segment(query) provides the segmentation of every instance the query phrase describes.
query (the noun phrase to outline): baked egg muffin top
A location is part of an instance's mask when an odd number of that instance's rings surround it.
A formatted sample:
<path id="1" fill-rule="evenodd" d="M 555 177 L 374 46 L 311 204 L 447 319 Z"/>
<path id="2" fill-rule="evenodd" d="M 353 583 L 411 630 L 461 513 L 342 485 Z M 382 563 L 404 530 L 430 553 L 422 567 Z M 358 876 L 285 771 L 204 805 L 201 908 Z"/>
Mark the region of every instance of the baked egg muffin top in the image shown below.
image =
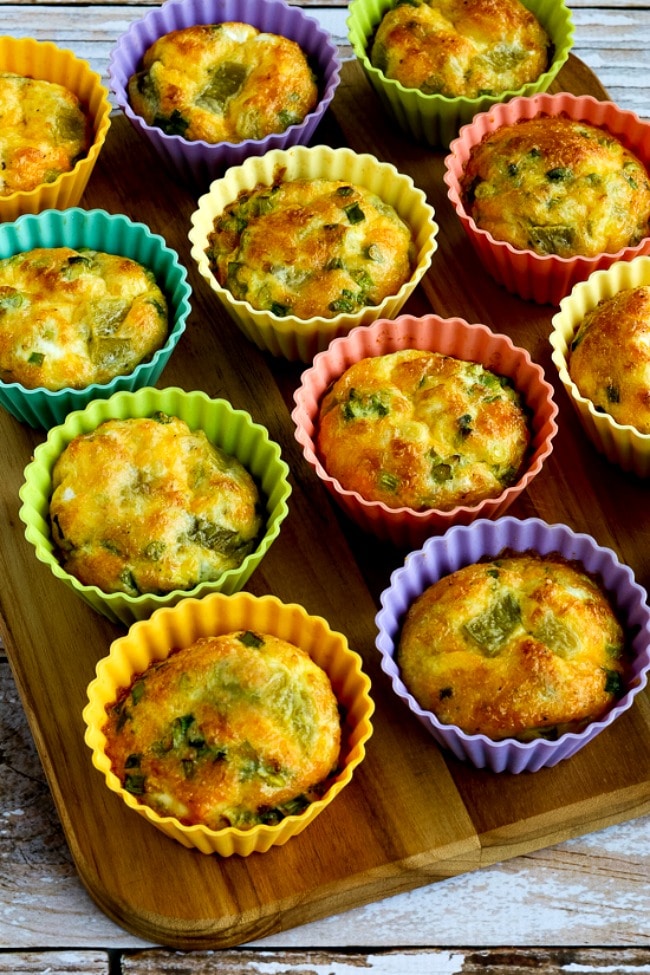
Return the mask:
<path id="1" fill-rule="evenodd" d="M 249 302 L 255 309 L 268 310 L 281 317 L 291 315 L 303 320 L 316 316 L 330 318 L 342 313 L 353 313 L 368 305 L 378 305 L 385 297 L 396 294 L 413 273 L 414 245 L 411 230 L 392 207 L 366 188 L 340 180 L 316 179 L 284 180 L 243 193 L 216 218 L 206 251 L 211 269 L 218 282 L 237 299 Z"/>
<path id="2" fill-rule="evenodd" d="M 145 669 L 107 710 L 106 752 L 125 790 L 163 816 L 173 816 L 186 825 L 200 824 L 215 830 L 229 826 L 248 828 L 263 823 L 272 824 L 291 814 L 297 814 L 326 790 L 328 777 L 335 772 L 339 758 L 341 731 L 337 700 L 327 675 L 302 648 L 269 634 L 245 630 L 203 638 Z"/>
<path id="3" fill-rule="evenodd" d="M 127 374 L 164 344 L 168 334 L 167 301 L 151 270 L 129 258 L 84 248 L 78 250 L 67 247 L 44 248 L 40 247 L 0 260 L 0 378 L 5 382 L 17 382 L 28 388 L 83 388 L 93 383 L 108 383 L 116 376 Z"/>
<path id="4" fill-rule="evenodd" d="M 29 192 L 41 184 L 54 182 L 61 174 L 72 170 L 77 161 L 87 153 L 93 138 L 90 122 L 76 95 L 58 83 L 29 78 L 13 73 L 0 73 L 0 196 L 7 196 L 15 192 Z"/>
<path id="5" fill-rule="evenodd" d="M 367 501 L 380 501 L 392 508 L 449 510 L 459 505 L 473 505 L 487 497 L 496 496 L 518 480 L 531 438 L 525 403 L 510 381 L 477 364 L 434 352 L 410 349 L 363 359 L 351 365 L 322 398 L 317 425 L 316 450 L 328 474 L 336 479 L 344 489 L 357 492 Z"/>
<path id="6" fill-rule="evenodd" d="M 123 592 L 132 596 L 190 589 L 203 581 L 217 579 L 225 570 L 237 567 L 255 547 L 263 527 L 262 501 L 253 477 L 238 460 L 210 442 L 202 429 L 192 430 L 182 419 L 159 412 L 150 417 L 107 420 L 93 431 L 75 436 L 60 454 L 52 473 L 53 488 L 49 512 L 53 540 L 62 566 L 84 584 L 96 586 L 104 592 Z"/>
<path id="7" fill-rule="evenodd" d="M 178 135 L 190 141 L 202 140 L 209 143 L 229 142 L 237 143 L 247 139 L 260 139 L 269 134 L 283 132 L 290 126 L 301 122 L 318 102 L 318 86 L 306 55 L 295 41 L 280 35 L 261 31 L 247 23 L 225 22 L 219 24 L 197 25 L 173 31 L 157 39 L 144 54 L 141 68 L 129 80 L 127 87 L 130 105 L 149 125 L 159 127 L 168 135 Z"/>
<path id="8" fill-rule="evenodd" d="M 387 77 L 397 81 L 406 88 L 419 90 L 426 94 L 439 94 L 451 98 L 460 96 L 472 98 L 518 89 L 535 80 L 548 68 L 551 48 L 550 38 L 533 13 L 517 0 L 399 0 L 383 16 L 371 44 L 369 61 Z"/>
<path id="9" fill-rule="evenodd" d="M 472 151 L 462 178 L 462 200 L 479 228 L 519 249 L 529 249 L 541 255 L 555 254 L 565 258 L 580 255 L 590 257 L 603 253 L 615 253 L 624 247 L 636 245 L 650 233 L 650 179 L 643 163 L 614 136 L 604 129 L 563 116 L 541 116 L 504 126 L 486 136 Z"/>
<path id="10" fill-rule="evenodd" d="M 591 401 L 597 410 L 609 414 L 618 423 L 635 427 L 642 434 L 650 434 L 650 286 L 645 285 L 622 290 L 611 297 L 602 300 L 585 315 L 572 342 L 568 358 L 568 371 L 582 395 Z"/>
<path id="11" fill-rule="evenodd" d="M 442 723 L 456 725 L 469 734 L 482 734 L 496 740 L 510 737 L 525 740 L 541 736 L 552 738 L 568 730 L 578 731 L 601 716 L 623 694 L 625 677 L 625 635 L 608 597 L 600 583 L 580 567 L 552 554 L 514 553 L 470 565 L 449 574 L 426 589 L 409 607 L 401 633 L 397 659 L 404 682 L 421 707 L 434 713 Z"/>

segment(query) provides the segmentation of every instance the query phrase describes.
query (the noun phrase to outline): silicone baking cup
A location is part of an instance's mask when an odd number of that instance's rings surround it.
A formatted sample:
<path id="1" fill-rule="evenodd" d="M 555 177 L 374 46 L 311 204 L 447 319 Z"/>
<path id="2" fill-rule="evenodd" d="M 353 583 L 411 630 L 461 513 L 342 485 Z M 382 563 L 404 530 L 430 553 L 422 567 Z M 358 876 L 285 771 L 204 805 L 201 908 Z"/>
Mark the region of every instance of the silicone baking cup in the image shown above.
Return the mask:
<path id="1" fill-rule="evenodd" d="M 80 389 L 65 388 L 54 391 L 43 388 L 26 388 L 20 384 L 0 381 L 0 405 L 22 422 L 44 430 L 63 422 L 69 412 L 82 408 L 95 398 L 106 398 L 119 391 L 132 390 L 156 383 L 184 331 L 191 308 L 190 303 L 191 289 L 187 280 L 187 273 L 175 251 L 168 247 L 163 238 L 153 233 L 143 224 L 133 222 L 124 215 L 108 213 L 102 210 L 63 209 L 22 216 L 12 223 L 0 225 L 0 260 L 39 247 L 51 248 L 65 246 L 76 249 L 88 248 L 131 258 L 151 270 L 168 301 L 169 331 L 166 341 L 151 357 L 140 363 L 128 374 L 117 376 L 110 383 L 89 385 Z"/>
<path id="2" fill-rule="evenodd" d="M 445 164 L 444 181 L 448 188 L 448 196 L 477 255 L 490 275 L 507 289 L 525 299 L 542 304 L 558 304 L 577 282 L 584 280 L 595 270 L 608 267 L 617 260 L 629 260 L 636 256 L 650 253 L 650 237 L 646 237 L 636 246 L 624 248 L 615 254 L 602 254 L 592 257 L 565 258 L 554 255 L 539 255 L 530 250 L 517 249 L 504 241 L 497 240 L 488 232 L 479 228 L 465 208 L 462 191 L 463 173 L 474 146 L 478 145 L 484 137 L 502 127 L 540 115 L 563 116 L 599 127 L 617 138 L 650 169 L 650 123 L 610 102 L 599 101 L 591 96 L 575 96 L 568 93 L 554 95 L 542 94 L 529 98 L 517 98 L 506 104 L 496 105 L 489 111 L 477 115 L 472 122 L 462 128 L 457 139 L 453 140 Z"/>
<path id="3" fill-rule="evenodd" d="M 303 372 L 300 385 L 294 393 L 295 408 L 292 413 L 297 441 L 301 444 L 304 458 L 345 513 L 364 530 L 401 547 L 417 547 L 431 534 L 457 524 L 468 524 L 480 516 L 495 517 L 504 513 L 540 472 L 552 449 L 552 442 L 557 430 L 556 418 L 558 411 L 551 386 L 546 380 L 542 369 L 531 360 L 526 350 L 514 346 L 507 336 L 493 332 L 482 324 L 471 324 L 459 318 L 447 319 L 433 314 L 418 318 L 406 314 L 394 320 L 381 320 L 334 340 L 329 348 L 316 356 L 312 366 Z M 344 489 L 324 468 L 317 449 L 318 415 L 322 398 L 331 386 L 351 364 L 364 358 L 383 355 L 406 348 L 434 351 L 460 359 L 480 363 L 486 368 L 508 378 L 522 395 L 529 413 L 532 435 L 525 469 L 519 480 L 497 496 L 471 506 L 459 506 L 447 511 L 389 507 L 382 502 L 366 500 L 356 492 Z"/>
<path id="4" fill-rule="evenodd" d="M 333 98 L 340 79 L 341 65 L 337 48 L 328 33 L 299 7 L 290 5 L 281 0 L 167 0 L 162 6 L 152 9 L 140 20 L 133 22 L 125 33 L 119 37 L 110 57 L 108 69 L 110 87 L 120 108 L 135 128 L 151 145 L 172 175 L 179 177 L 185 182 L 202 188 L 231 166 L 240 164 L 249 156 L 308 142 L 311 138 Z M 201 140 L 189 141 L 178 135 L 167 135 L 159 128 L 149 125 L 131 109 L 128 97 L 128 80 L 139 68 L 144 53 L 158 38 L 173 31 L 199 24 L 212 24 L 231 21 L 248 23 L 262 31 L 284 36 L 296 42 L 306 55 L 317 77 L 320 97 L 316 108 L 306 116 L 302 123 L 289 126 L 284 132 L 272 134 L 262 139 L 211 144 Z"/>
<path id="5" fill-rule="evenodd" d="M 26 466 L 19 494 L 22 504 L 18 515 L 25 525 L 25 537 L 34 547 L 36 557 L 50 568 L 53 575 L 67 585 L 93 608 L 114 622 L 127 624 L 149 617 L 154 610 L 163 606 L 172 606 L 185 596 L 199 596 L 216 591 L 231 594 L 242 588 L 278 536 L 281 525 L 288 512 L 287 501 L 291 491 L 288 479 L 288 467 L 282 459 L 279 446 L 269 438 L 266 428 L 254 422 L 247 412 L 234 409 L 227 400 L 210 398 L 201 391 L 186 392 L 178 388 L 157 389 L 146 387 L 135 392 L 119 392 L 105 400 L 94 400 L 85 409 L 69 414 L 62 425 L 51 428 L 45 441 L 35 448 L 32 461 Z M 190 428 L 203 430 L 210 441 L 241 462 L 256 480 L 265 501 L 266 521 L 263 535 L 256 549 L 245 558 L 239 567 L 227 570 L 216 580 L 202 582 L 189 591 L 176 590 L 166 594 L 143 594 L 133 597 L 121 592 L 107 593 L 92 585 L 85 585 L 64 570 L 56 555 L 49 526 L 49 504 L 52 491 L 52 474 L 57 458 L 76 435 L 91 432 L 107 419 L 150 416 L 159 411 L 178 417 L 186 422 Z"/>
<path id="6" fill-rule="evenodd" d="M 593 402 L 583 395 L 571 378 L 569 370 L 570 350 L 582 320 L 600 301 L 612 297 L 621 290 L 650 285 L 650 256 L 641 256 L 628 261 L 615 262 L 607 269 L 595 272 L 585 281 L 576 284 L 568 296 L 560 301 L 560 310 L 553 317 L 550 338 L 552 349 L 552 360 L 557 368 L 560 379 L 587 435 L 594 445 L 609 461 L 643 478 L 650 477 L 650 434 L 644 434 L 632 426 L 619 424 L 610 414 L 598 411 Z"/>
<path id="7" fill-rule="evenodd" d="M 30 38 L 19 39 L 3 35 L 0 39 L 0 72 L 6 72 L 60 84 L 77 96 L 83 109 L 92 121 L 94 138 L 87 154 L 79 160 L 70 172 L 64 173 L 51 183 L 43 184 L 28 192 L 17 192 L 0 198 L 0 218 L 3 222 L 15 220 L 19 215 L 27 213 L 33 214 L 49 208 L 63 208 L 76 206 L 80 201 L 109 130 L 111 106 L 108 89 L 103 85 L 99 74 L 91 70 L 90 65 L 69 51 L 62 49 L 50 42 L 40 42 Z"/>
<path id="8" fill-rule="evenodd" d="M 323 618 L 310 615 L 299 605 L 282 603 L 274 596 L 255 597 L 247 592 L 229 596 L 217 593 L 200 599 L 185 598 L 173 608 L 157 610 L 149 620 L 135 623 L 124 636 L 112 642 L 108 656 L 98 662 L 95 679 L 88 686 L 88 702 L 82 714 L 86 725 L 85 741 L 92 751 L 92 764 L 103 774 L 107 787 L 152 825 L 186 847 L 193 847 L 206 854 L 245 856 L 282 845 L 301 832 L 330 805 L 352 778 L 354 771 L 365 757 L 365 746 L 372 733 L 371 717 L 375 708 L 370 693 L 370 679 L 363 673 L 360 655 L 350 649 L 345 636 L 331 629 Z M 313 802 L 299 815 L 291 815 L 272 825 L 258 825 L 248 829 L 232 827 L 216 830 L 198 825 L 187 826 L 175 818 L 161 816 L 123 789 L 105 751 L 106 740 L 103 730 L 106 720 L 106 708 L 117 699 L 120 689 L 129 686 L 133 678 L 152 663 L 166 658 L 172 649 L 191 645 L 199 637 L 228 633 L 241 629 L 274 635 L 304 649 L 328 675 L 342 714 L 342 745 L 339 766 L 322 798 Z"/>
<path id="9" fill-rule="evenodd" d="M 347 22 L 349 39 L 355 55 L 384 108 L 403 130 L 419 141 L 434 146 L 448 146 L 463 124 L 470 122 L 476 113 L 489 110 L 492 105 L 519 96 L 528 96 L 547 90 L 567 60 L 573 44 L 574 30 L 570 11 L 562 0 L 525 0 L 525 5 L 538 19 L 549 35 L 553 43 L 552 58 L 547 70 L 534 81 L 516 90 L 473 98 L 459 97 L 453 98 L 438 94 L 426 94 L 416 89 L 407 89 L 399 82 L 390 78 L 371 64 L 369 54 L 374 34 L 385 13 L 394 6 L 394 0 L 351 0 Z"/>
<path id="10" fill-rule="evenodd" d="M 420 550 L 410 553 L 402 566 L 392 573 L 389 587 L 380 595 L 381 609 L 376 617 L 378 632 L 376 645 L 381 657 L 381 667 L 390 680 L 394 693 L 441 746 L 460 759 L 495 772 L 534 772 L 572 757 L 632 706 L 635 698 L 646 685 L 650 662 L 650 610 L 647 604 L 647 593 L 636 581 L 630 568 L 622 564 L 613 551 L 598 544 L 591 536 L 574 532 L 564 524 L 550 525 L 538 519 L 519 520 L 508 516 L 495 521 L 479 520 L 472 525 L 452 527 L 445 535 L 428 539 Z M 615 705 L 600 719 L 591 723 L 580 733 L 567 732 L 553 741 L 542 738 L 526 742 L 509 739 L 494 741 L 481 734 L 471 735 L 452 725 L 442 724 L 433 713 L 423 710 L 404 685 L 395 659 L 403 619 L 411 604 L 423 591 L 442 577 L 484 558 L 498 556 L 504 549 L 548 555 L 554 553 L 579 564 L 600 581 L 609 595 L 624 630 L 632 657 L 626 689 Z"/>
<path id="11" fill-rule="evenodd" d="M 358 154 L 347 148 L 336 149 L 321 145 L 309 148 L 299 146 L 283 151 L 271 151 L 262 157 L 250 158 L 242 166 L 231 168 L 223 178 L 212 183 L 207 193 L 198 200 L 198 208 L 192 215 L 190 232 L 191 256 L 223 307 L 247 337 L 261 349 L 291 360 L 311 361 L 316 353 L 325 349 L 332 339 L 377 319 L 396 315 L 429 268 L 437 246 L 437 227 L 433 208 L 427 203 L 425 195 L 408 176 L 399 173 L 395 167 L 368 154 Z M 272 185 L 280 176 L 287 181 L 298 179 L 342 179 L 371 191 L 392 207 L 411 229 L 416 253 L 413 272 L 397 293 L 384 299 L 379 305 L 364 307 L 353 313 L 341 313 L 331 318 L 317 317 L 302 319 L 289 315 L 281 317 L 268 310 L 258 310 L 246 301 L 235 299 L 231 292 L 219 284 L 210 268 L 206 250 L 215 220 L 240 193 L 260 185 Z"/>

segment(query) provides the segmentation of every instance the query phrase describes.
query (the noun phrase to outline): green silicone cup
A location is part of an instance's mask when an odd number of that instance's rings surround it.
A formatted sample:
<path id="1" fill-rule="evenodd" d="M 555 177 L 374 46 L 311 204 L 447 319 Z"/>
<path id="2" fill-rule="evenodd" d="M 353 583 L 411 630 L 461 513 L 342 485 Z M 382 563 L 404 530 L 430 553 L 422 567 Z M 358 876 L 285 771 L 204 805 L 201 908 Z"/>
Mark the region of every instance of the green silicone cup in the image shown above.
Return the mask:
<path id="1" fill-rule="evenodd" d="M 489 110 L 491 105 L 508 100 L 516 96 L 528 96 L 547 91 L 568 58 L 573 44 L 574 29 L 570 10 L 562 0 L 522 0 L 526 7 L 534 14 L 550 36 L 553 46 L 552 60 L 547 70 L 534 81 L 516 90 L 505 91 L 495 96 L 486 95 L 478 98 L 452 97 L 436 94 L 427 94 L 415 89 L 407 89 L 400 83 L 387 77 L 370 63 L 369 52 L 371 40 L 384 14 L 394 6 L 395 0 L 351 0 L 347 22 L 348 36 L 354 52 L 384 108 L 404 130 L 418 141 L 434 146 L 448 147 L 462 125 L 470 122 L 476 113 Z"/>
<path id="2" fill-rule="evenodd" d="M 0 260 L 39 247 L 51 248 L 65 246 L 76 249 L 84 247 L 131 258 L 153 271 L 159 286 L 166 295 L 169 309 L 169 331 L 166 343 L 148 359 L 140 363 L 130 374 L 117 376 L 107 384 L 92 384 L 81 389 L 66 388 L 54 391 L 42 388 L 30 389 L 18 383 L 0 382 L 0 405 L 20 421 L 36 428 L 47 429 L 63 422 L 69 412 L 84 408 L 91 400 L 108 397 L 119 391 L 133 390 L 156 383 L 183 333 L 191 310 L 190 300 L 191 292 L 186 270 L 175 251 L 168 246 L 162 237 L 151 232 L 145 224 L 133 222 L 123 214 L 110 214 L 103 210 L 88 210 L 71 208 L 66 210 L 49 210 L 33 215 L 23 215 L 14 222 L 0 225 Z"/>
<path id="3" fill-rule="evenodd" d="M 35 448 L 33 458 L 24 470 L 24 482 L 19 492 L 21 503 L 19 516 L 25 526 L 25 537 L 34 546 L 36 557 L 50 568 L 54 576 L 66 584 L 92 607 L 112 621 L 129 625 L 135 621 L 149 618 L 153 611 L 162 606 L 172 606 L 187 596 L 199 597 L 213 591 L 230 595 L 242 589 L 279 534 L 281 524 L 288 512 L 287 503 L 291 490 L 288 480 L 289 468 L 282 459 L 279 445 L 270 439 L 266 428 L 254 422 L 247 412 L 234 409 L 227 400 L 210 398 L 201 391 L 188 392 L 175 387 L 160 389 L 146 387 L 134 392 L 119 392 L 107 399 L 93 400 L 85 409 L 69 414 L 63 424 L 51 428 L 45 441 Z M 210 441 L 241 462 L 255 479 L 264 498 L 266 509 L 266 527 L 258 547 L 246 557 L 238 568 L 225 571 L 217 580 L 200 583 L 191 590 L 178 590 L 164 594 L 143 594 L 133 597 L 123 593 L 106 593 L 95 586 L 83 584 L 66 572 L 56 557 L 48 518 L 54 463 L 74 436 L 92 431 L 107 419 L 149 416 L 158 411 L 183 419 L 190 428 L 203 430 Z"/>

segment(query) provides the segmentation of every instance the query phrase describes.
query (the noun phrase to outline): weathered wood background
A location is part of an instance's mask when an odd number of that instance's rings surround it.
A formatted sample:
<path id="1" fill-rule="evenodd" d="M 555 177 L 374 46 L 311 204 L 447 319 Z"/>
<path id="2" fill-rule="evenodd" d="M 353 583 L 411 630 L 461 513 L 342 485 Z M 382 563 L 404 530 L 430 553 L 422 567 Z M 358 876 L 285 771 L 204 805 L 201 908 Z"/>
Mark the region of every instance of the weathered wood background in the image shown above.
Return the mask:
<path id="1" fill-rule="evenodd" d="M 543 973 L 595 972 L 650 973 L 650 816 L 474 873 L 438 883 L 228 951 L 177 953 L 145 944 L 110 922 L 91 902 L 79 882 L 56 815 L 7 662 L 0 649 L 0 973 L 73 973 L 202 975 L 206 973 L 342 975 L 363 969 L 379 975 L 492 972 L 516 975 L 533 967 Z M 571 3 L 576 31 L 574 53 L 593 70 L 616 103 L 650 118 L 650 10 L 641 0 Z M 145 4 L 26 3 L 0 5 L 3 34 L 49 39 L 74 50 L 105 76 L 108 55 L 118 35 L 144 12 Z M 311 9 L 339 42 L 343 56 L 350 56 L 345 27 L 346 5 L 321 3 Z"/>

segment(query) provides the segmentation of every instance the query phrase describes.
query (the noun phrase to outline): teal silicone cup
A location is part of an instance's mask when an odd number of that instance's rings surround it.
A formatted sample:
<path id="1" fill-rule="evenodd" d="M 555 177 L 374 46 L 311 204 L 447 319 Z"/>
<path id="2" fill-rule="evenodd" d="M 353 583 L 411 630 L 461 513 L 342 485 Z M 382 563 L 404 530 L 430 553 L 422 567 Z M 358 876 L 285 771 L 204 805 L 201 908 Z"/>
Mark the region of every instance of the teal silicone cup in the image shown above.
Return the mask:
<path id="1" fill-rule="evenodd" d="M 34 546 L 36 557 L 50 568 L 53 575 L 67 585 L 93 608 L 114 622 L 120 622 L 128 626 L 135 621 L 149 618 L 153 611 L 163 606 L 173 606 L 186 596 L 200 597 L 213 591 L 230 595 L 242 589 L 279 534 L 281 524 L 288 513 L 287 501 L 292 489 L 288 481 L 289 468 L 282 459 L 279 445 L 270 439 L 266 428 L 254 422 L 247 412 L 234 409 L 227 400 L 210 398 L 202 391 L 187 392 L 175 387 L 160 389 L 146 387 L 134 392 L 119 392 L 107 399 L 95 400 L 84 409 L 70 413 L 63 424 L 51 428 L 45 441 L 35 447 L 33 459 L 24 470 L 24 482 L 19 492 L 22 505 L 18 514 L 25 526 L 25 537 Z M 131 596 L 121 592 L 107 593 L 92 585 L 83 584 L 63 568 L 57 557 L 50 530 L 49 515 L 53 468 L 60 454 L 75 436 L 91 432 L 107 419 L 152 416 L 157 410 L 184 420 L 192 430 L 202 429 L 212 443 L 240 461 L 256 481 L 263 497 L 266 513 L 264 532 L 256 549 L 244 559 L 239 567 L 224 571 L 218 579 L 199 583 L 190 590 L 177 590 L 163 594 L 142 594 Z"/>
<path id="2" fill-rule="evenodd" d="M 433 146 L 447 147 L 462 125 L 470 122 L 476 113 L 487 111 L 496 103 L 507 101 L 516 96 L 531 95 L 547 91 L 568 59 L 573 44 L 574 32 L 571 12 L 562 0 L 523 0 L 525 6 L 535 15 L 550 37 L 552 49 L 548 68 L 538 78 L 516 90 L 507 90 L 494 95 L 484 95 L 475 98 L 453 97 L 406 88 L 400 82 L 389 78 L 371 63 L 369 55 L 373 37 L 383 17 L 395 4 L 395 0 L 351 0 L 347 22 L 348 36 L 354 52 L 371 86 L 377 95 L 384 109 L 406 133 L 418 141 Z"/>
<path id="3" fill-rule="evenodd" d="M 64 210 L 47 210 L 35 215 L 23 215 L 14 222 L 0 225 L 0 260 L 39 247 L 51 248 L 65 246 L 76 249 L 87 248 L 131 258 L 151 270 L 167 299 L 169 311 L 169 330 L 166 342 L 148 359 L 138 364 L 131 373 L 118 376 L 107 384 L 91 384 L 80 389 L 65 388 L 54 391 L 41 388 L 30 389 L 18 383 L 0 382 L 0 405 L 20 421 L 36 428 L 47 429 L 62 422 L 70 411 L 83 409 L 91 400 L 108 397 L 117 391 L 133 390 L 156 383 L 184 331 L 191 308 L 190 301 L 191 289 L 187 279 L 187 272 L 175 251 L 168 246 L 162 237 L 151 232 L 146 225 L 132 221 L 123 214 L 110 214 L 103 210 L 88 210 L 71 208 Z"/>

